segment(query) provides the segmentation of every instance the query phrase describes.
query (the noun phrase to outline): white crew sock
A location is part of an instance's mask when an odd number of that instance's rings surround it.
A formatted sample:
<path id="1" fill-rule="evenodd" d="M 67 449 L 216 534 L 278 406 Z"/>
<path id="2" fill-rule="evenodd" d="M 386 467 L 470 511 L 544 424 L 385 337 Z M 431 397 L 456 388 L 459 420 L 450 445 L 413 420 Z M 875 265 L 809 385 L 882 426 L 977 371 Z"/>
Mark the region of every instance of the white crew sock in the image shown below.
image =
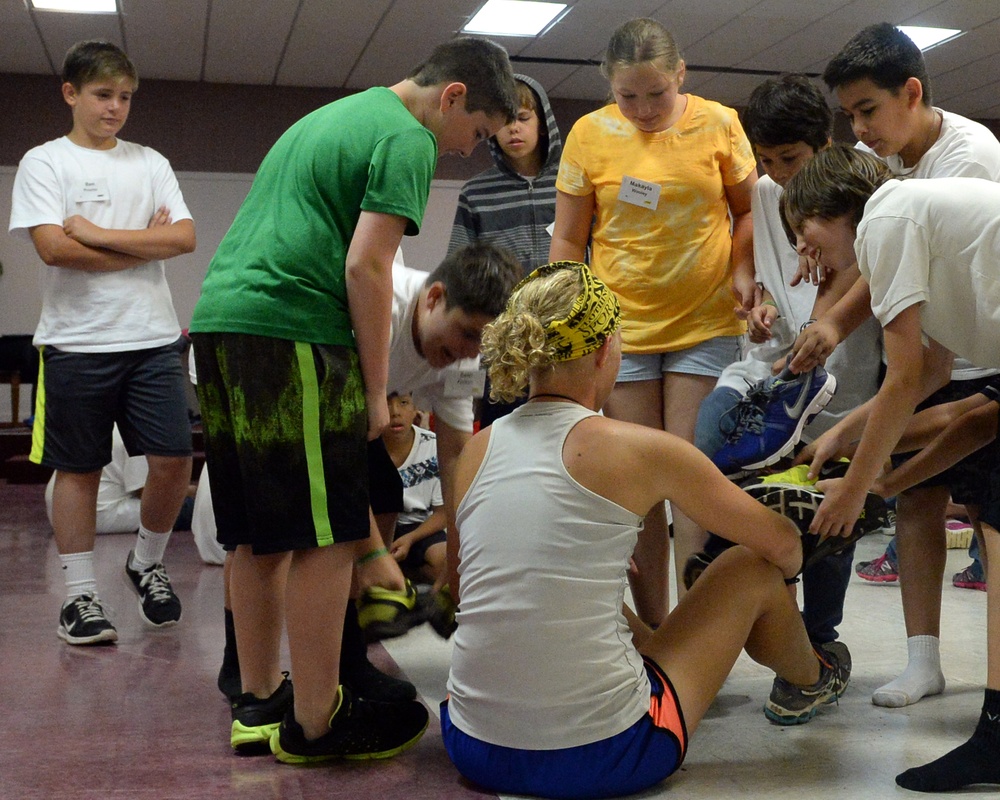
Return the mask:
<path id="1" fill-rule="evenodd" d="M 908 637 L 908 663 L 903 673 L 896 679 L 873 692 L 872 703 L 878 706 L 896 708 L 907 706 L 915 703 L 925 696 L 939 694 L 945 689 L 945 680 L 940 665 L 940 642 L 938 637 L 927 635 Z"/>
<path id="2" fill-rule="evenodd" d="M 140 572 L 145 571 L 157 564 L 162 563 L 167 545 L 171 535 L 171 530 L 164 533 L 152 532 L 140 525 L 130 567 Z"/>
<path id="3" fill-rule="evenodd" d="M 93 550 L 88 552 L 74 553 L 59 556 L 62 567 L 68 600 L 86 594 L 96 597 L 97 593 L 93 562 Z"/>

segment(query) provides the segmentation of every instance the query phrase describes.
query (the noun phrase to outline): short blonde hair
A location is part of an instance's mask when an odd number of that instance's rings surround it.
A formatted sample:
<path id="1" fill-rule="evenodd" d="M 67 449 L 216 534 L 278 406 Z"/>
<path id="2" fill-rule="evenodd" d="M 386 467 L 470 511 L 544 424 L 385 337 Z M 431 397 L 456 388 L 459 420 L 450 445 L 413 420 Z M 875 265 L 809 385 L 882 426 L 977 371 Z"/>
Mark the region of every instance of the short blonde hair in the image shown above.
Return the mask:
<path id="1" fill-rule="evenodd" d="M 637 18 L 624 23 L 611 36 L 601 67 L 602 73 L 609 81 L 617 70 L 649 63 L 667 74 L 675 72 L 681 67 L 682 57 L 673 37 L 667 28 L 655 20 L 644 18 Z"/>

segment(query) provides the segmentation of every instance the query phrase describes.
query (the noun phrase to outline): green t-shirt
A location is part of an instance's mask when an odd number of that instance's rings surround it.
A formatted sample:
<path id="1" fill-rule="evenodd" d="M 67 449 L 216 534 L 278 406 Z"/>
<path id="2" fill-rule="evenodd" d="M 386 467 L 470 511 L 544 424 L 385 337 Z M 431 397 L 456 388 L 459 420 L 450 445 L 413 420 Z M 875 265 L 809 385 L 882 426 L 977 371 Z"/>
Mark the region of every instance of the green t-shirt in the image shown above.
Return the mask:
<path id="1" fill-rule="evenodd" d="M 190 328 L 191 332 L 236 332 L 305 342 L 354 346 L 347 299 L 345 276 L 345 259 L 361 211 L 391 214 L 407 218 L 407 235 L 419 232 L 437 159 L 437 143 L 432 133 L 421 125 L 391 90 L 378 87 L 338 100 L 302 118 L 284 133 L 263 160 L 246 199 L 210 263 Z"/>

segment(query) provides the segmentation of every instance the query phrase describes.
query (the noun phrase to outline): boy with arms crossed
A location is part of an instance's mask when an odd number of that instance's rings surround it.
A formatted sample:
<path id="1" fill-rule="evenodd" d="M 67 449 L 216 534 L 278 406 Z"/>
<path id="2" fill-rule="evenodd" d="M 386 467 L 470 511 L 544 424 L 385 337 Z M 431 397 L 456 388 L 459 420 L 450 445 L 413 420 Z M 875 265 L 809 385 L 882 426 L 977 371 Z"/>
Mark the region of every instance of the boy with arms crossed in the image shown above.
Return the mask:
<path id="1" fill-rule="evenodd" d="M 291 127 L 266 156 L 249 194 L 211 264 L 192 325 L 208 461 L 213 477 L 213 498 L 220 542 L 235 546 L 231 591 L 244 697 L 254 698 L 234 710 L 233 736 L 267 743 L 281 762 L 301 763 L 338 757 L 389 757 L 417 742 L 427 725 L 427 711 L 420 703 L 370 704 L 339 686 L 338 665 L 343 624 L 357 542 L 369 536 L 366 446 L 388 423 L 387 396 L 393 257 L 402 235 L 419 230 L 438 151 L 466 154 L 510 120 L 516 109 L 512 72 L 505 51 L 484 39 L 458 38 L 437 47 L 430 59 L 393 87 L 377 87 L 320 108 Z M 296 693 L 279 670 L 279 643 L 286 623 Z"/>
<path id="2" fill-rule="evenodd" d="M 73 114 L 72 132 L 28 152 L 20 164 L 14 185 L 10 231 L 27 233 L 47 266 L 41 318 L 34 339 L 43 359 L 30 460 L 56 469 L 52 522 L 67 589 L 57 634 L 69 644 L 82 645 L 117 641 L 117 632 L 99 601 L 93 566 L 98 488 L 102 467 L 111 460 L 113 424 L 117 422 L 130 455 L 146 454 L 149 467 L 136 545 L 124 568 L 140 599 L 140 611 L 147 624 L 158 627 L 176 624 L 182 610 L 161 562 L 191 477 L 191 439 L 180 354 L 185 349 L 161 260 L 195 250 L 195 229 L 168 161 L 155 151 L 116 138 L 128 117 L 131 99 L 138 85 L 136 69 L 121 50 L 108 42 L 88 41 L 73 45 L 64 61 L 62 93 Z"/>

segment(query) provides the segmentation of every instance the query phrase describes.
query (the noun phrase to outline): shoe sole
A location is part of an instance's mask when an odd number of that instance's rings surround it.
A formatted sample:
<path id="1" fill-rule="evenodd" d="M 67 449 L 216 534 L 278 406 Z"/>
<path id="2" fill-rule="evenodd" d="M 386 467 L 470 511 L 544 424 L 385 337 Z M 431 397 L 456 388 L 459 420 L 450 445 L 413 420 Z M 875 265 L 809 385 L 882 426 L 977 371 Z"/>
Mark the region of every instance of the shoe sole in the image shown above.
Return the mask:
<path id="1" fill-rule="evenodd" d="M 57 636 L 68 644 L 76 646 L 111 644 L 115 643 L 118 639 L 117 631 L 113 628 L 99 632 L 100 633 L 87 637 L 72 636 L 64 627 L 60 626 L 57 630 Z"/>
<path id="2" fill-rule="evenodd" d="M 856 572 L 859 578 L 867 582 L 878 583 L 894 583 L 898 581 L 898 575 L 889 575 L 871 576 Z"/>
<path id="3" fill-rule="evenodd" d="M 382 751 L 368 753 L 344 755 L 340 754 L 320 755 L 299 755 L 285 751 L 280 747 L 280 726 L 272 733 L 270 741 L 270 749 L 278 762 L 293 765 L 309 765 L 338 759 L 353 760 L 373 760 L 386 759 L 399 754 L 413 747 L 422 737 L 426 731 L 429 724 L 429 717 L 423 727 L 414 737 L 399 746 Z"/>
<path id="4" fill-rule="evenodd" d="M 985 592 L 987 591 L 987 586 L 985 582 L 979 582 L 953 581 L 954 588 L 973 590 Z"/>
<path id="5" fill-rule="evenodd" d="M 233 749 L 237 754 L 249 756 L 256 755 L 265 755 L 270 753 L 270 739 L 280 726 L 280 722 L 258 726 L 245 726 L 234 720 L 232 724 L 230 742 Z"/>
<path id="6" fill-rule="evenodd" d="M 946 530 L 946 543 L 947 549 L 968 549 L 971 544 L 974 532 L 971 527 L 966 529 L 952 530 Z"/>
<path id="7" fill-rule="evenodd" d="M 151 620 L 146 616 L 142 603 L 142 599 L 138 589 L 127 572 L 124 572 L 124 580 L 126 584 L 138 598 L 138 606 L 140 618 L 146 626 L 152 629 L 162 629 L 174 626 L 180 621 L 182 614 L 178 615 L 177 619 L 172 620 L 168 620 L 158 623 Z"/>
<path id="8" fill-rule="evenodd" d="M 770 700 L 765 704 L 764 711 L 765 717 L 773 723 L 783 726 L 788 726 L 804 724 L 812 720 L 821 708 L 827 705 L 837 703 L 846 690 L 849 683 L 849 673 L 847 679 L 839 689 L 830 697 L 825 700 L 817 702 L 798 714 L 793 714 L 772 704 Z"/>
<path id="9" fill-rule="evenodd" d="M 837 382 L 835 377 L 828 373 L 826 382 L 801 415 L 791 436 L 781 448 L 761 461 L 745 465 L 741 468 L 746 471 L 760 469 L 774 464 L 791 453 L 795 446 L 800 440 L 804 427 L 819 413 L 826 407 L 836 392 Z"/>

